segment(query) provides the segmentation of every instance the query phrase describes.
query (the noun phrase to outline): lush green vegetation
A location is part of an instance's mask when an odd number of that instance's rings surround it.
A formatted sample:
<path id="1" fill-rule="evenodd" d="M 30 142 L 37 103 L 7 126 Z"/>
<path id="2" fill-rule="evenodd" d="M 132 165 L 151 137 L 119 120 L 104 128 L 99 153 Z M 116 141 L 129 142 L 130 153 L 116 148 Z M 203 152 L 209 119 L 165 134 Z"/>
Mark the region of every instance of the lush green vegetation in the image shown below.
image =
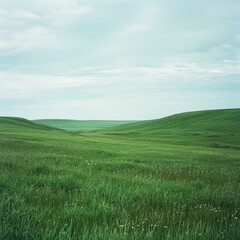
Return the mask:
<path id="1" fill-rule="evenodd" d="M 41 124 L 46 126 L 55 127 L 65 130 L 70 131 L 87 131 L 100 129 L 105 128 L 112 127 L 128 123 L 133 122 L 131 121 L 117 121 L 111 120 L 113 121 L 101 120 L 73 120 L 55 119 L 43 119 L 39 120 L 35 120 L 32 122 L 36 123 Z"/>
<path id="2" fill-rule="evenodd" d="M 148 121 L 140 123 L 132 123 L 102 131 L 88 132 L 66 132 L 42 126 L 23 119 L 11 118 L 0 118 L 0 239 L 156 239 L 210 239 L 240 239 L 240 126 L 240 109 L 189 113 L 158 120 Z"/>
<path id="3" fill-rule="evenodd" d="M 170 131 L 189 131 L 193 132 L 200 131 L 200 132 L 207 131 L 220 131 L 225 133 L 234 132 L 238 129 L 240 129 L 240 109 L 227 109 L 223 110 L 208 110 L 204 111 L 190 112 L 178 114 L 160 119 L 146 121 L 136 122 L 122 126 L 116 127 L 110 131 L 116 130 L 114 131 L 127 132 L 140 132 L 138 133 L 148 132 L 153 133 L 172 130 Z"/>
<path id="4" fill-rule="evenodd" d="M 15 128 L 19 129 L 20 128 L 26 128 L 42 130 L 53 130 L 57 128 L 45 126 L 40 124 L 36 124 L 33 122 L 26 119 L 14 117 L 0 117 L 0 127 L 1 132 L 4 131 L 9 132 L 9 130 L 12 131 L 14 131 Z"/>

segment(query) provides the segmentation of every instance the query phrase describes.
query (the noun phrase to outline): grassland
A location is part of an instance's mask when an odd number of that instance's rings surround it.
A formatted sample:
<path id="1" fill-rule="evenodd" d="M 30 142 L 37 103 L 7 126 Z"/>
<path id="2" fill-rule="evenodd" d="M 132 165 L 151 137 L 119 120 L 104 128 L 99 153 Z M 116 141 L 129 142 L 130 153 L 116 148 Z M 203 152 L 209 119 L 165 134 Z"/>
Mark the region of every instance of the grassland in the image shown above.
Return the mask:
<path id="1" fill-rule="evenodd" d="M 70 131 L 88 131 L 100 129 L 117 126 L 120 125 L 129 123 L 134 121 L 117 121 L 111 120 L 113 121 L 105 120 L 71 120 L 65 119 L 67 120 L 61 119 L 42 119 L 38 120 L 34 120 L 33 122 L 36 123 L 50 127 L 55 127 L 63 130 Z"/>
<path id="2" fill-rule="evenodd" d="M 157 120 L 132 123 L 99 131 L 85 132 L 67 132 L 44 126 L 22 119 L 14 118 L 0 118 L 0 239 L 120 239 L 172 239 L 176 240 L 205 239 L 240 239 L 240 110 L 229 110 L 187 113 Z"/>

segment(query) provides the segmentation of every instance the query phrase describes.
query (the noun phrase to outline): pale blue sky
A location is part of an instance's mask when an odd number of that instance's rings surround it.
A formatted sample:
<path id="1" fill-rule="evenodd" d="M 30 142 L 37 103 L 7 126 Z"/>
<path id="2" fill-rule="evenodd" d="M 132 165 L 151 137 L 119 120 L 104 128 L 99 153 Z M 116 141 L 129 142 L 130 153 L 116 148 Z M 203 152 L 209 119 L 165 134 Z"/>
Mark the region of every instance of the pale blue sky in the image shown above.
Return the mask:
<path id="1" fill-rule="evenodd" d="M 198 110 L 202 109 L 235 108 L 240 106 L 240 0 L 234 0 L 144 0 L 37 0 L 0 0 L 0 115 L 17 116 L 33 119 L 40 118 L 104 119 L 147 119 L 158 118 L 179 112 Z"/>

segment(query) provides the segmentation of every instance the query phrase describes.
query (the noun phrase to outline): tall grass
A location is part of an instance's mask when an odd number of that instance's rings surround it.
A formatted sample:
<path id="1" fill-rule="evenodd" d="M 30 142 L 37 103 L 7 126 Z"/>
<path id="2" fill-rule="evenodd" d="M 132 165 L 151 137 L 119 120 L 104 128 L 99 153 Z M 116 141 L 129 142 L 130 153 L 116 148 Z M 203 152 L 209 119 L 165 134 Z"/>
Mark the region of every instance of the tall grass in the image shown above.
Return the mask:
<path id="1" fill-rule="evenodd" d="M 53 131 L 40 130 L 20 127 L 15 129 L 6 127 L 0 130 L 0 239 L 106 239 L 187 239 L 240 239 L 240 179 L 239 150 L 233 147 L 225 148 L 212 146 L 212 139 L 207 138 L 203 135 L 171 134 L 166 139 L 166 133 L 151 138 L 148 134 L 139 136 L 135 134 L 111 135 L 92 133 L 82 135 Z M 214 138 L 214 143 L 225 144 L 222 139 Z"/>

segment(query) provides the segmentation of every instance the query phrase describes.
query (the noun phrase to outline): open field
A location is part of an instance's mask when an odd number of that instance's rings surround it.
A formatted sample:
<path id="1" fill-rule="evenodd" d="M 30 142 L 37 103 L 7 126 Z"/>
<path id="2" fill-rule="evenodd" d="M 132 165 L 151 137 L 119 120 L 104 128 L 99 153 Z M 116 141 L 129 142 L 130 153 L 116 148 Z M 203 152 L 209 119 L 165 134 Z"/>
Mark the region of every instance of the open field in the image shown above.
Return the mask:
<path id="1" fill-rule="evenodd" d="M 177 240 L 208 239 L 240 239 L 240 108 L 230 110 L 208 111 L 181 114 L 159 120 L 147 121 L 129 124 L 91 132 L 67 132 L 55 129 L 56 125 L 48 127 L 18 118 L 0 118 L 0 239 L 115 239 L 172 239 Z"/>

